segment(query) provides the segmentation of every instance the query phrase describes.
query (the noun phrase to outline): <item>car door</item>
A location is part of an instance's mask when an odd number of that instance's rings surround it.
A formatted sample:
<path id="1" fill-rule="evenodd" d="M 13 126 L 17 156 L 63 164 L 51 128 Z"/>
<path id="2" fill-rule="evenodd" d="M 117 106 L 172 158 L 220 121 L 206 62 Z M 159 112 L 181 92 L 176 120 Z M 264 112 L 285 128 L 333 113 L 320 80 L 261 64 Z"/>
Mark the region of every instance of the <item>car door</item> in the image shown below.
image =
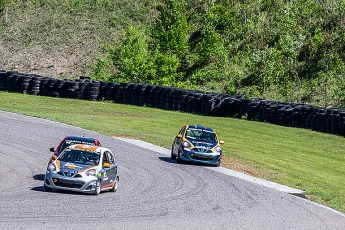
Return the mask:
<path id="1" fill-rule="evenodd" d="M 104 173 L 102 183 L 102 187 L 106 187 L 113 184 L 117 175 L 117 165 L 115 161 L 114 155 L 109 151 L 105 151 L 103 155 L 103 164 L 106 163 L 110 164 L 110 168 L 104 167 Z"/>
<path id="2" fill-rule="evenodd" d="M 182 141 L 182 138 L 176 137 L 178 136 L 176 136 L 173 143 L 173 152 L 177 157 L 178 151 L 178 150 Z M 178 134 L 181 134 L 183 138 L 183 136 L 184 135 L 186 128 L 186 126 L 185 126 L 183 127 L 182 127 Z"/>

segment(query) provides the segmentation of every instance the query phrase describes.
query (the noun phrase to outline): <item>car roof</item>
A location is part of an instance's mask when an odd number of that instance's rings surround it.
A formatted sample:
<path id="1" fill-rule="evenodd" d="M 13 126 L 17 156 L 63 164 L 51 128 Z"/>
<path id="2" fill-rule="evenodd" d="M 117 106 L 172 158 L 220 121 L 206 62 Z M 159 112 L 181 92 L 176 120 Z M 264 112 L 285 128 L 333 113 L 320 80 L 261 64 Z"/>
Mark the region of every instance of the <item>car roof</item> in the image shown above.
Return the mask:
<path id="1" fill-rule="evenodd" d="M 97 139 L 88 137 L 74 136 L 67 136 L 63 139 L 66 140 L 78 140 L 88 142 L 93 142 Z"/>
<path id="2" fill-rule="evenodd" d="M 68 148 L 73 149 L 74 149 L 86 151 L 98 152 L 103 148 L 99 146 L 88 145 L 82 144 L 74 144 L 76 145 L 72 145 Z"/>
<path id="3" fill-rule="evenodd" d="M 196 125 L 194 125 L 190 124 L 189 126 L 188 124 L 188 128 L 192 128 L 197 129 L 206 130 L 214 132 L 214 130 L 212 128 L 204 126 Z"/>

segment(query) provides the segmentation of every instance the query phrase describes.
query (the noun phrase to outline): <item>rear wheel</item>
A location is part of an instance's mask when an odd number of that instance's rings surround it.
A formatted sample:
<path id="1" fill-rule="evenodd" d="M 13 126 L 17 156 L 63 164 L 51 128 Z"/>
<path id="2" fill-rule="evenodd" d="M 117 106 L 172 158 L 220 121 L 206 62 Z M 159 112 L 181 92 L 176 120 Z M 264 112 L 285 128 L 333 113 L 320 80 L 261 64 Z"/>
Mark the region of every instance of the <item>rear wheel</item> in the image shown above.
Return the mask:
<path id="1" fill-rule="evenodd" d="M 99 195 L 101 190 L 101 180 L 99 179 L 96 183 L 96 187 L 94 193 L 95 196 Z"/>
<path id="2" fill-rule="evenodd" d="M 112 192 L 116 192 L 118 188 L 119 178 L 119 176 L 116 176 L 116 178 L 114 182 L 114 186 L 112 187 L 110 191 Z"/>
<path id="3" fill-rule="evenodd" d="M 44 190 L 48 192 L 51 192 L 52 190 L 52 188 L 48 187 L 44 184 Z"/>

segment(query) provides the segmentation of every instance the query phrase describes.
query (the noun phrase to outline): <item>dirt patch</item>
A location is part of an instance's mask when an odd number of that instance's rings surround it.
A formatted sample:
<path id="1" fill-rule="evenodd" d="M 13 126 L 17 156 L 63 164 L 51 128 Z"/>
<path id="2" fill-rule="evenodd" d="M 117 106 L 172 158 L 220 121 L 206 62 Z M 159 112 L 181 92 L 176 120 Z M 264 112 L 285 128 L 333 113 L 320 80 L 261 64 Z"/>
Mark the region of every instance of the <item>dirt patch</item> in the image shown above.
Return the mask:
<path id="1" fill-rule="evenodd" d="M 238 159 L 223 157 L 222 160 L 221 165 L 222 167 L 234 170 L 240 172 L 256 177 L 262 177 L 267 173 L 264 173 L 261 171 L 255 168 L 253 165 L 249 164 L 243 162 Z"/>

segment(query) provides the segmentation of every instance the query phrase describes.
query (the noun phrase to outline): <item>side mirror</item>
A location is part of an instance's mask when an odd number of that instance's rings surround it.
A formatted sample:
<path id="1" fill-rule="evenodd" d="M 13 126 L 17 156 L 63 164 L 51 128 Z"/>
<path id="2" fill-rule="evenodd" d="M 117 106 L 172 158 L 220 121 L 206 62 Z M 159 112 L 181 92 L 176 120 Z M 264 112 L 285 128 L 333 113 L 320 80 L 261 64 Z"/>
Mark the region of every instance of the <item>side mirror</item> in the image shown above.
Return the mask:
<path id="1" fill-rule="evenodd" d="M 224 144 L 224 141 L 220 140 L 222 141 L 219 141 L 220 144 Z"/>
<path id="2" fill-rule="evenodd" d="M 181 134 L 177 134 L 176 137 L 178 138 L 182 138 L 182 135 Z"/>
<path id="3" fill-rule="evenodd" d="M 51 160 L 56 160 L 57 158 L 56 154 L 55 156 L 54 154 L 51 158 L 53 159 Z"/>
<path id="4" fill-rule="evenodd" d="M 106 168 L 110 168 L 111 166 L 111 164 L 109 163 L 103 163 L 103 167 Z"/>
<path id="5" fill-rule="evenodd" d="M 50 150 L 51 152 L 55 152 L 55 151 L 54 147 L 51 147 Z"/>

